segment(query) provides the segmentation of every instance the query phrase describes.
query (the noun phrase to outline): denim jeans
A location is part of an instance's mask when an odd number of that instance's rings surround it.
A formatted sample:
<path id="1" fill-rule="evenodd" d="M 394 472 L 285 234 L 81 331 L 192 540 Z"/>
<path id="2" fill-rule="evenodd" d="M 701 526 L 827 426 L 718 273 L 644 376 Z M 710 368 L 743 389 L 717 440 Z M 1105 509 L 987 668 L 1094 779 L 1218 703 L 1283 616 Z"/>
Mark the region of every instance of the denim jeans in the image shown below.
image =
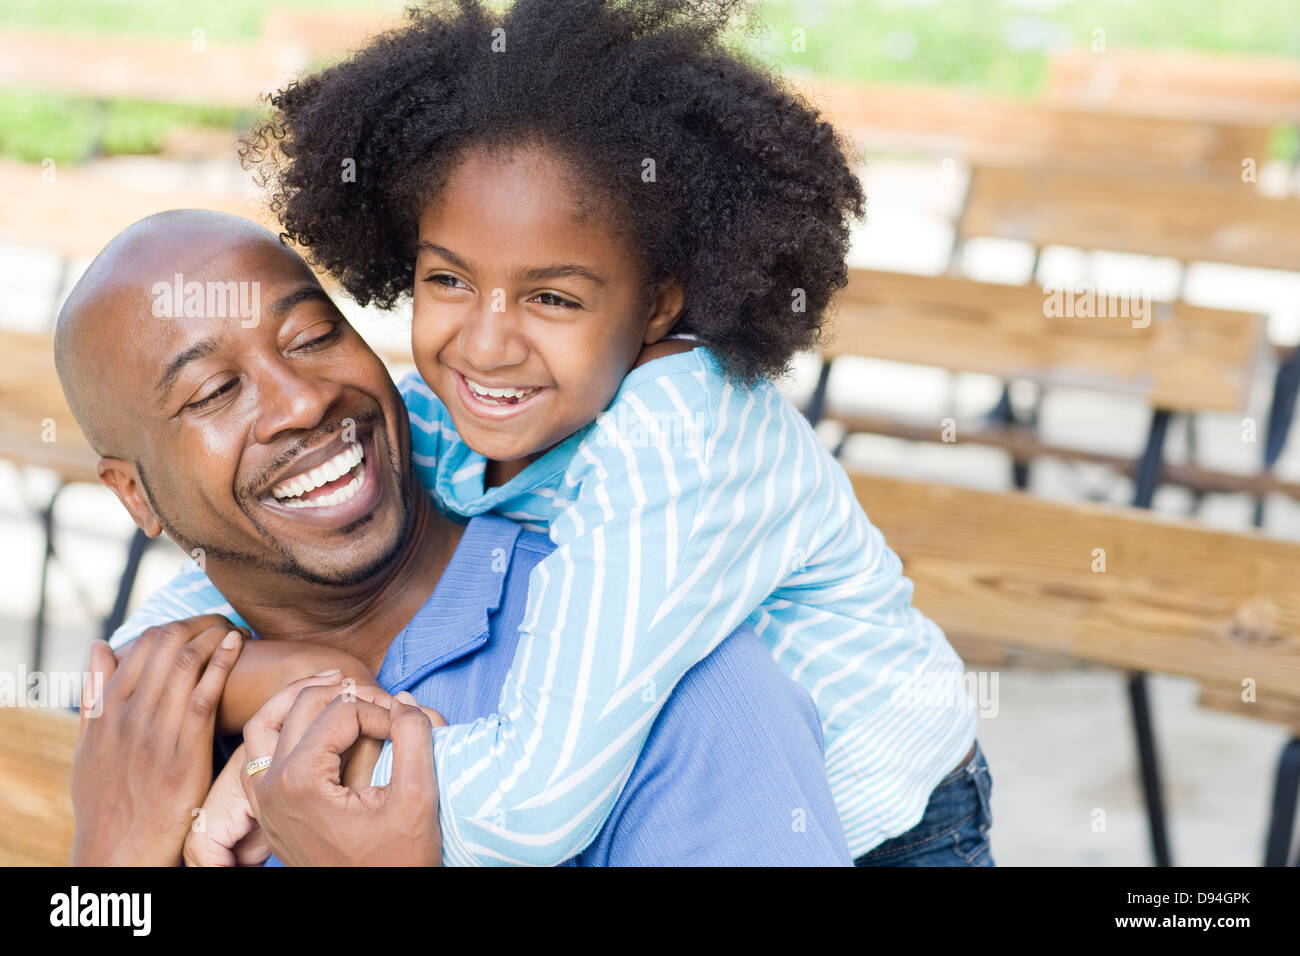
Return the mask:
<path id="1" fill-rule="evenodd" d="M 988 836 L 992 820 L 990 801 L 992 784 L 989 769 L 982 751 L 976 742 L 973 756 L 966 763 L 943 778 L 932 792 L 922 818 L 916 826 L 900 835 L 885 841 L 855 860 L 855 866 L 901 866 L 994 867 Z"/>

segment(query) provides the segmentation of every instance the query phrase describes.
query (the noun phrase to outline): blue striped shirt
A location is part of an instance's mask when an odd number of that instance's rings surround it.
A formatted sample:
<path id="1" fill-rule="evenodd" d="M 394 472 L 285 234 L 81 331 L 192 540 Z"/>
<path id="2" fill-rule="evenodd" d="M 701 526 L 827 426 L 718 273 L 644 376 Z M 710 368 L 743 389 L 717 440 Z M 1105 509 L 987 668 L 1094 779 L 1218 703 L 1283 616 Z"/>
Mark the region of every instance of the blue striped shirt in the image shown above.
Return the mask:
<path id="1" fill-rule="evenodd" d="M 498 488 L 484 489 L 485 459 L 459 440 L 446 409 L 416 375 L 399 385 L 411 418 L 412 453 L 418 476 L 444 510 L 464 518 L 492 512 L 548 533 L 556 549 L 534 568 L 514 666 L 504 683 L 496 715 L 434 732 L 445 862 L 456 865 L 499 861 L 554 864 L 581 851 L 607 817 L 669 689 L 741 622 L 748 621 L 784 671 L 809 690 L 822 720 L 828 779 L 854 856 L 917 823 L 933 788 L 975 740 L 975 707 L 962 689 L 963 665 L 936 625 L 911 606 L 912 587 L 895 556 L 856 501 L 850 482 L 801 415 L 770 382 L 743 389 L 729 382 L 706 347 L 650 362 L 628 374 L 607 411 Z M 191 573 L 123 625 L 135 633 L 152 624 L 206 611 L 225 602 Z"/>
<path id="2" fill-rule="evenodd" d="M 807 691 L 786 678 L 748 625 L 742 625 L 679 681 L 659 713 L 607 819 L 583 851 L 565 863 L 570 866 L 749 865 L 850 865 L 850 856 L 824 772 L 820 722 Z M 453 724 L 469 724 L 492 714 L 515 656 L 533 568 L 554 549 L 547 537 L 522 530 L 518 524 L 490 515 L 471 520 L 433 594 L 389 648 L 376 679 L 391 694 L 408 689 L 420 704 L 436 709 Z M 392 748 L 385 749 L 371 781 L 378 787 L 389 783 Z"/>

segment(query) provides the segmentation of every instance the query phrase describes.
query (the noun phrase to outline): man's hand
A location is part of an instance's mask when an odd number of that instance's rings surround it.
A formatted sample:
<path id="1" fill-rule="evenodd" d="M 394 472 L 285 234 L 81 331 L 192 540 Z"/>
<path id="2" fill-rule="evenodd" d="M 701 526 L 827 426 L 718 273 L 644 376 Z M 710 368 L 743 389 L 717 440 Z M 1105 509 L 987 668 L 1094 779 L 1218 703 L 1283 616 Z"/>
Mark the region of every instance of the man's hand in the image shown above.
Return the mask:
<path id="1" fill-rule="evenodd" d="M 75 753 L 71 786 L 76 826 L 72 859 L 73 865 L 178 865 L 194 810 L 200 806 L 211 782 L 214 720 L 226 680 L 242 647 L 242 637 L 223 616 L 207 615 L 146 630 L 117 662 L 107 642 L 92 644 L 88 669 L 91 675 L 83 692 L 81 730 Z M 102 687 L 102 713 L 92 718 L 98 702 L 91 699 L 96 687 Z"/>
<path id="2" fill-rule="evenodd" d="M 263 864 L 271 854 L 271 849 L 253 813 L 240 778 L 246 774 L 246 746 L 241 744 L 226 764 L 210 790 L 184 844 L 183 857 L 187 866 L 254 866 Z M 383 742 L 362 736 L 344 757 L 344 783 L 356 789 L 368 785 Z M 294 693 L 308 686 L 340 685 L 344 679 L 339 672 L 301 679 L 289 690 Z M 350 774 L 359 782 L 352 784 Z"/>
<path id="3" fill-rule="evenodd" d="M 248 757 L 272 756 L 271 767 L 253 777 L 241 777 L 252 809 L 278 858 L 291 865 L 440 865 L 441 842 L 437 811 L 437 784 L 433 760 L 432 725 L 446 725 L 437 713 L 415 706 L 410 694 L 399 694 L 389 709 L 363 697 L 359 689 L 355 695 L 342 695 L 337 687 L 309 687 L 299 692 L 292 688 L 275 695 L 244 729 L 245 746 Z M 394 772 L 390 785 L 352 790 L 341 782 L 341 757 L 361 736 L 394 741 Z"/>

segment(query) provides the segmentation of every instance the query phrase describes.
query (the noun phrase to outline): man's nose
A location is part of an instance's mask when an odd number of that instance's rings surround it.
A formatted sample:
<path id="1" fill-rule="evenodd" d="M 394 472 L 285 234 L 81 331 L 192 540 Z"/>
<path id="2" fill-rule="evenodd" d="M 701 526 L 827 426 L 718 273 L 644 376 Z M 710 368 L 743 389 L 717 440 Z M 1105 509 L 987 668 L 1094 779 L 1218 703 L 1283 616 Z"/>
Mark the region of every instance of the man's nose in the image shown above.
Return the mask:
<path id="1" fill-rule="evenodd" d="M 341 398 L 342 388 L 339 383 L 317 376 L 306 376 L 281 369 L 270 375 L 258 392 L 259 404 L 254 438 L 260 443 L 268 444 L 285 431 L 309 430 L 318 426 L 324 419 L 329 409 Z"/>
<path id="2" fill-rule="evenodd" d="M 462 357 L 475 369 L 486 372 L 518 365 L 524 362 L 528 354 L 528 348 L 519 328 L 518 317 L 508 306 L 501 310 L 493 310 L 490 298 L 481 308 L 476 309 L 462 327 L 457 342 Z"/>

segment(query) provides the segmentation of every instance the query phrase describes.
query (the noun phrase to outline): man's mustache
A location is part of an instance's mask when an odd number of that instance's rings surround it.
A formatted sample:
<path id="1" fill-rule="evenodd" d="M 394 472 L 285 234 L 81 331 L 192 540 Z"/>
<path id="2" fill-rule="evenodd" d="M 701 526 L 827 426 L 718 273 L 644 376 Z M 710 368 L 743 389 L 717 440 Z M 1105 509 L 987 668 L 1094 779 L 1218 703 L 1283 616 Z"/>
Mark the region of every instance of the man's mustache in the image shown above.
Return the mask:
<path id="1" fill-rule="evenodd" d="M 280 453 L 273 460 L 254 481 L 250 482 L 245 490 L 245 496 L 253 497 L 272 480 L 279 471 L 289 465 L 306 450 L 317 444 L 326 436 L 342 430 L 345 422 L 350 422 L 357 431 L 365 430 L 384 421 L 384 414 L 379 409 L 342 418 L 336 423 L 322 424 L 309 435 L 295 440 Z"/>

